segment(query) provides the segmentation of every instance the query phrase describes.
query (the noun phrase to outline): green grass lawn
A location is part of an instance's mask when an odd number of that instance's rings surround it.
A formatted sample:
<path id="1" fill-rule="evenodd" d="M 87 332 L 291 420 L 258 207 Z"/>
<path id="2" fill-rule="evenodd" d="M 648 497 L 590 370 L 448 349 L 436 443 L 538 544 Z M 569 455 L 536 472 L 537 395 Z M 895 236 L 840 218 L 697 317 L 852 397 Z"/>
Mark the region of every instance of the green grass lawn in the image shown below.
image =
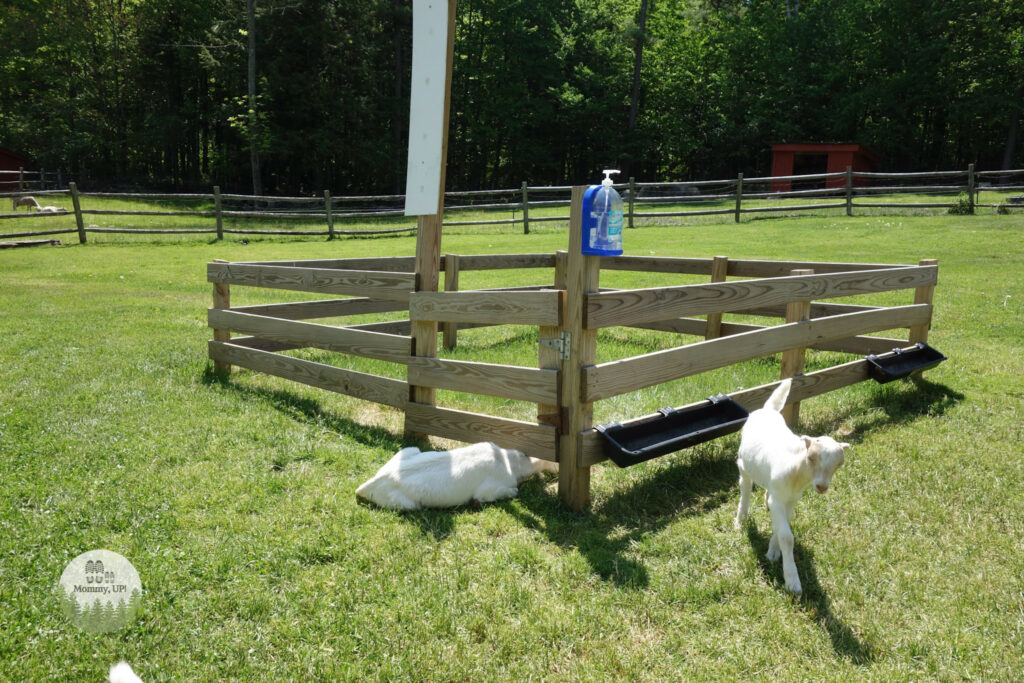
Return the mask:
<path id="1" fill-rule="evenodd" d="M 1024 404 L 1024 216 L 823 216 L 633 229 L 624 235 L 627 254 L 913 263 L 924 257 L 941 261 L 931 342 L 951 359 L 917 382 L 857 385 L 803 403 L 803 429 L 838 436 L 855 444 L 827 495 L 806 494 L 794 522 L 804 597 L 786 594 L 780 568 L 763 560 L 770 532 L 767 512 L 758 504 L 746 529 L 735 531 L 737 434 L 624 471 L 609 465 L 594 468 L 592 508 L 584 514 L 562 509 L 551 476 L 526 482 L 517 499 L 485 507 L 398 514 L 357 503 L 353 490 L 404 444 L 400 412 L 245 371 L 221 382 L 206 359 L 207 261 L 412 255 L 413 237 L 322 240 L 97 237 L 89 245 L 0 250 L 0 680 L 98 680 L 117 659 L 128 659 L 145 680 L 709 680 L 714 679 L 1013 680 L 1024 670 L 1024 466 L 1021 451 Z M 63 616 L 53 588 L 70 559 L 96 547 L 121 553 L 136 566 L 146 594 L 139 617 L 120 632 L 96 636 L 78 630 Z M 778 377 L 777 356 L 598 404 L 597 419 L 623 419 Z M 567 247 L 565 231 L 552 226 L 526 236 L 513 229 L 448 233 L 443 253 L 540 253 Z M 462 332 L 457 357 L 535 363 L 535 330 L 503 327 Z M 612 329 L 601 334 L 599 357 L 620 357 L 671 345 L 670 336 Z M 464 274 L 462 287 L 547 282 L 549 271 Z M 531 406 L 441 393 L 441 401 L 500 414 L 529 416 Z M 676 284 L 679 280 L 609 271 L 601 284 L 622 287 Z M 306 297 L 233 288 L 234 305 Z M 809 367 L 849 358 L 838 354 L 811 354 Z M 908 292 L 868 302 L 908 303 Z"/>

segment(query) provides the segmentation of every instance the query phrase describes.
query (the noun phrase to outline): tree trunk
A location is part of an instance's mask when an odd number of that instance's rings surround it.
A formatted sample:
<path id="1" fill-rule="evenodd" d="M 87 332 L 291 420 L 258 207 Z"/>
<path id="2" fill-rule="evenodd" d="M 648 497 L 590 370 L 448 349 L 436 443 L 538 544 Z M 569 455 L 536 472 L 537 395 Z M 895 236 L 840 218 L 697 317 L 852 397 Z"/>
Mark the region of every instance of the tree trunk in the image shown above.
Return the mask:
<path id="1" fill-rule="evenodd" d="M 263 194 L 261 178 L 260 160 L 257 142 L 259 133 L 258 112 L 256 112 L 256 59 L 255 38 L 255 0 L 247 0 L 248 62 L 248 102 L 250 112 L 256 113 L 249 115 L 250 155 L 251 159 L 253 193 L 258 196 Z"/>
<path id="2" fill-rule="evenodd" d="M 1015 156 L 1019 133 L 1021 110 L 1019 103 L 1024 94 L 1024 86 L 1017 89 L 1014 99 L 1015 104 L 1011 113 L 1006 142 L 1004 148 L 1003 159 L 1001 167 L 1002 170 L 1009 170 L 1012 168 Z"/>
<path id="3" fill-rule="evenodd" d="M 634 136 L 638 116 L 643 49 L 646 38 L 646 23 L 648 7 L 648 0 L 641 0 L 637 24 L 637 33 L 635 42 L 631 97 L 627 133 L 628 146 L 635 151 Z M 631 154 L 629 159 L 625 165 L 625 176 L 629 177 L 632 172 L 633 158 L 636 154 Z"/>

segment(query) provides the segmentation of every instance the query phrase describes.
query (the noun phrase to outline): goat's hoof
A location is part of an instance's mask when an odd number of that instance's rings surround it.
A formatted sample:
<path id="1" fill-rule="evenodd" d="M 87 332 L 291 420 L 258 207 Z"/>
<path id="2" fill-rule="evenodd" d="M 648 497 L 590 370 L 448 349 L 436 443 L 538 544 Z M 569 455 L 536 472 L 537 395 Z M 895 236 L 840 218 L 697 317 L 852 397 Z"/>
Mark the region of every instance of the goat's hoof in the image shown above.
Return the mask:
<path id="1" fill-rule="evenodd" d="M 765 555 L 766 559 L 770 562 L 775 562 L 779 560 L 781 556 L 781 551 L 778 549 L 769 549 Z"/>
<path id="2" fill-rule="evenodd" d="M 802 594 L 802 586 L 799 580 L 791 581 L 787 580 L 786 585 L 787 590 L 793 594 L 798 596 Z"/>

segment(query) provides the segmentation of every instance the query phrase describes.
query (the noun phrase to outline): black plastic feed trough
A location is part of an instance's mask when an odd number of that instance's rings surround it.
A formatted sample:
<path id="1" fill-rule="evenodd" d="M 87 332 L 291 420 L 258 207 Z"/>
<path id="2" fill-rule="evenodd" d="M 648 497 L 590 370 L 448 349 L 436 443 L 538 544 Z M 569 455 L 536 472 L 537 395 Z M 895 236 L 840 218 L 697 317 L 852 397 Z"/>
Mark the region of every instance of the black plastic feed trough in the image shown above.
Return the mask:
<path id="1" fill-rule="evenodd" d="M 869 375 L 879 383 L 885 383 L 907 377 L 913 373 L 932 368 L 948 358 L 927 344 L 919 342 L 913 346 L 905 349 L 897 348 L 888 353 L 878 355 L 872 354 L 865 357 L 869 364 Z"/>
<path id="2" fill-rule="evenodd" d="M 745 408 L 726 395 L 720 394 L 709 398 L 706 402 L 680 410 L 672 408 L 662 408 L 657 415 L 624 425 L 614 422 L 596 426 L 596 430 L 604 436 L 604 452 L 618 467 L 626 467 L 695 445 L 740 430 L 749 414 Z"/>

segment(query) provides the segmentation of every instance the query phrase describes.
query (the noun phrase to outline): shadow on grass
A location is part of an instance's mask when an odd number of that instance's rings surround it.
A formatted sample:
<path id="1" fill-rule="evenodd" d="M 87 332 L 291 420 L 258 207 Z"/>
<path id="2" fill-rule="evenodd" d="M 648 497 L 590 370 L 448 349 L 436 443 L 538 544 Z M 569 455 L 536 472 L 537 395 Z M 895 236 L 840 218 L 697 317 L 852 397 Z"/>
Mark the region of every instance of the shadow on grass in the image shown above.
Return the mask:
<path id="1" fill-rule="evenodd" d="M 573 512 L 566 509 L 557 497 L 545 494 L 543 481 L 531 480 L 520 486 L 519 504 L 509 504 L 507 510 L 525 525 L 547 535 L 553 542 L 565 548 L 575 548 L 587 561 L 595 574 L 621 587 L 635 589 L 649 585 L 649 574 L 643 563 L 631 557 L 631 547 L 645 536 L 658 531 L 679 518 L 707 513 L 728 501 L 736 479 L 736 468 L 732 459 L 696 457 L 685 462 L 661 470 L 614 495 L 588 512 Z"/>
<path id="2" fill-rule="evenodd" d="M 793 550 L 803 590 L 800 598 L 794 598 L 809 617 L 828 633 L 833 648 L 837 655 L 861 666 L 869 664 L 874 658 L 873 648 L 867 643 L 861 642 L 853 631 L 832 611 L 830 600 L 818 580 L 814 565 L 813 554 L 802 546 L 797 539 Z M 749 518 L 746 523 L 746 532 L 761 573 L 769 584 L 788 595 L 780 561 L 772 563 L 765 557 L 770 539 L 760 532 Z"/>
<path id="3" fill-rule="evenodd" d="M 876 386 L 872 392 L 870 405 L 850 405 L 843 414 L 827 416 L 822 420 L 802 424 L 803 429 L 812 434 L 828 434 L 840 423 L 851 418 L 857 419 L 852 433 L 843 439 L 858 441 L 867 433 L 888 426 L 908 424 L 924 417 L 938 417 L 966 398 L 963 394 L 945 385 L 932 382 L 922 377 L 913 377 L 906 381 L 898 381 Z"/>

